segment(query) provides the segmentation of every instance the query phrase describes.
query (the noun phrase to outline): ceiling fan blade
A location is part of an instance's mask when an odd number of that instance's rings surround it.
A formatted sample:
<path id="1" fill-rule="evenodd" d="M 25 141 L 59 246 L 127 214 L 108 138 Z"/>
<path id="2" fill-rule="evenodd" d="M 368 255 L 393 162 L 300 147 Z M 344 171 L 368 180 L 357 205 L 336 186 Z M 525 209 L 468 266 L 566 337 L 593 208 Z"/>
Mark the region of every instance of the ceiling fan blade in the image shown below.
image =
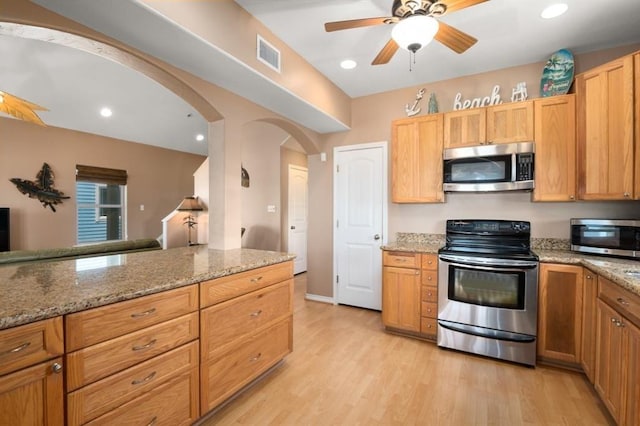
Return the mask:
<path id="1" fill-rule="evenodd" d="M 476 43 L 477 39 L 439 20 L 439 28 L 434 38 L 442 44 L 460 54 L 464 52 Z"/>
<path id="2" fill-rule="evenodd" d="M 325 23 L 325 31 L 329 32 L 348 29 L 361 27 L 374 26 L 397 21 L 397 18 L 385 17 L 379 17 L 375 18 L 369 18 L 350 20 Z"/>
<path id="3" fill-rule="evenodd" d="M 446 13 L 451 13 L 482 3 L 489 0 L 446 0 L 440 2 L 446 4 L 447 8 Z"/>
<path id="4" fill-rule="evenodd" d="M 398 44 L 391 38 L 378 54 L 374 60 L 373 59 L 372 65 L 380 65 L 388 63 L 399 48 Z"/>

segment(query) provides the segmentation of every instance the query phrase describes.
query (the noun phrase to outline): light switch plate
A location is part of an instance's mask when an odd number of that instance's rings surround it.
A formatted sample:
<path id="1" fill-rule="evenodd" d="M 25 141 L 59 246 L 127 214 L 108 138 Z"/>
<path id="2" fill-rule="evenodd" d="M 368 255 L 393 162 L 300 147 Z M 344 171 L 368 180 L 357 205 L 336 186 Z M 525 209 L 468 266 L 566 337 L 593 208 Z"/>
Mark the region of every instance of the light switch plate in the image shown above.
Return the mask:
<path id="1" fill-rule="evenodd" d="M 267 208 L 267 212 L 274 213 L 276 212 L 276 206 L 274 205 L 268 205 Z"/>

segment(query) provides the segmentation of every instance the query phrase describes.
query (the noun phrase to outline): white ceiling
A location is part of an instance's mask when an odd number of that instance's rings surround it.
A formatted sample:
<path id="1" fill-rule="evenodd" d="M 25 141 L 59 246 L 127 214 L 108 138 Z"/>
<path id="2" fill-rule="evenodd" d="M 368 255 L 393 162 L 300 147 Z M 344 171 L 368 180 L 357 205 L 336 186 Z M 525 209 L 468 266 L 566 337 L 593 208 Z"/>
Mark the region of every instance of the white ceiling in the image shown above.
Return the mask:
<path id="1" fill-rule="evenodd" d="M 374 66 L 368 65 L 389 38 L 391 27 L 386 25 L 325 33 L 323 23 L 333 21 L 390 15 L 392 0 L 235 0 L 349 95 L 355 97 L 523 64 L 544 61 L 556 50 L 563 48 L 579 53 L 620 45 L 640 42 L 640 0 L 623 0 L 607 3 L 594 0 L 564 0 L 570 7 L 566 14 L 553 20 L 544 20 L 539 16 L 542 8 L 555 0 L 493 0 L 456 12 L 440 19 L 479 39 L 478 43 L 460 56 L 435 41 L 418 52 L 413 70 L 409 72 L 409 53 L 399 50 L 388 65 Z M 179 98 L 147 78 L 102 58 L 49 43 L 6 36 L 0 30 L 0 89 L 47 107 L 51 111 L 40 114 L 44 121 L 52 125 L 206 155 L 207 143 L 193 140 L 195 133 L 206 133 L 206 123 L 197 113 L 187 119 L 192 109 Z M 76 0 L 32 0 L 40 5 L 93 28 L 247 98 L 319 133 L 347 130 L 347 126 L 288 91 L 275 85 L 259 73 L 145 6 L 140 0 L 120 0 L 116 2 Z M 98 106 L 113 103 L 114 115 L 109 122 L 97 117 Z M 354 70 L 342 70 L 338 63 L 345 58 L 355 59 L 360 65 Z"/>

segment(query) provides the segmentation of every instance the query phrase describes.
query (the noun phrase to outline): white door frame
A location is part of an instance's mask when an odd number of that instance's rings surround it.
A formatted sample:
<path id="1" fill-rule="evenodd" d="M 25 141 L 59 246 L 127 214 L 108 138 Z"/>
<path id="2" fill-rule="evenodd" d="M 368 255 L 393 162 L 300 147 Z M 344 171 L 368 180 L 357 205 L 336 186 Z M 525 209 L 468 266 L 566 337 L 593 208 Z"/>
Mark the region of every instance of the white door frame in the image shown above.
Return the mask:
<path id="1" fill-rule="evenodd" d="M 388 230 L 388 141 L 375 142 L 351 145 L 346 146 L 334 147 L 333 158 L 333 219 L 333 249 L 333 278 L 333 304 L 338 305 L 338 298 L 337 265 L 337 249 L 336 245 L 337 237 L 337 229 L 336 225 L 337 215 L 337 198 L 336 200 L 337 188 L 336 170 L 337 164 L 336 159 L 338 153 L 356 150 L 376 148 L 382 148 L 383 158 L 382 183 L 383 181 L 382 210 L 382 237 L 380 241 L 380 245 L 386 245 L 388 241 L 387 234 Z M 382 264 L 378 266 L 382 269 Z"/>

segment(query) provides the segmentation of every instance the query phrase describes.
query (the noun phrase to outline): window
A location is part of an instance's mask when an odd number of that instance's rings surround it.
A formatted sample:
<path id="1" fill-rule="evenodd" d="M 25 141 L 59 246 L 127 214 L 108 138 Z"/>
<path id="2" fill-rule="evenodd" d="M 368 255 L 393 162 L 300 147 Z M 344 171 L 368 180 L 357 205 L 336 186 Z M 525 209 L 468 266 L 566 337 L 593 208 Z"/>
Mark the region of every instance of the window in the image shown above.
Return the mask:
<path id="1" fill-rule="evenodd" d="M 126 239 L 126 171 L 120 170 L 77 165 L 76 170 L 77 227 L 77 244 L 82 244 Z"/>

